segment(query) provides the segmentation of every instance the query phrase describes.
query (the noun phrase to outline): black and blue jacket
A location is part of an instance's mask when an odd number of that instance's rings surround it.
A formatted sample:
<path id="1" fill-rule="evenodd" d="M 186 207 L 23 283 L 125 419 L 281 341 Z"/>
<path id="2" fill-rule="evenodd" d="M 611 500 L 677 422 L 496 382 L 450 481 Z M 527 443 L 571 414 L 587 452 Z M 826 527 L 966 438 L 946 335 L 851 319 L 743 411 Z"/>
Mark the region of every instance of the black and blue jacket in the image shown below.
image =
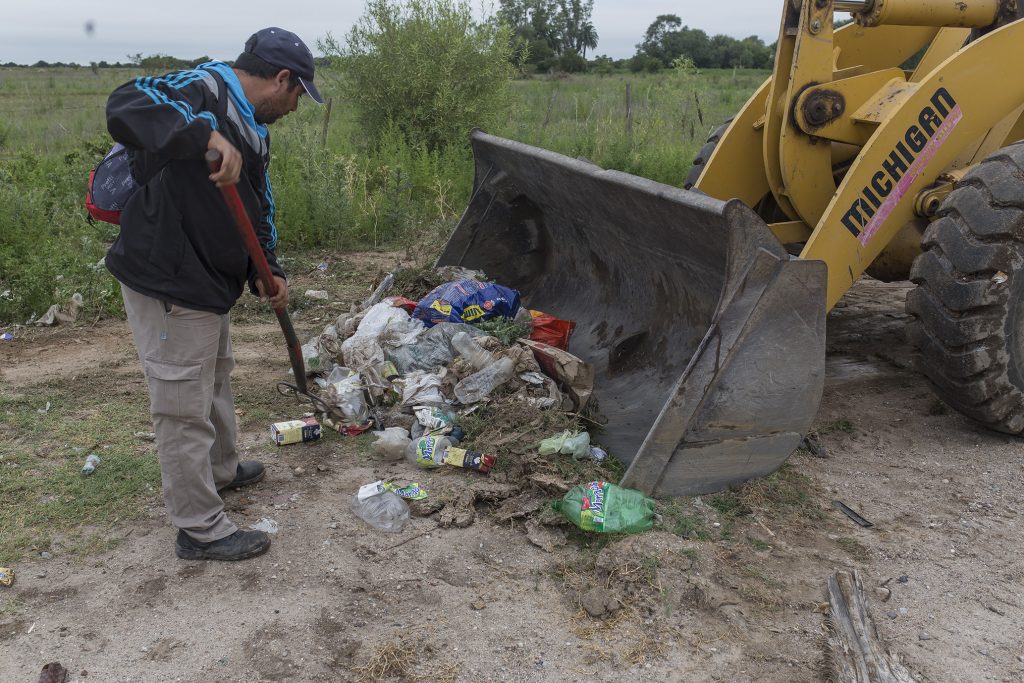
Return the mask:
<path id="1" fill-rule="evenodd" d="M 270 139 L 266 126 L 255 122 L 253 106 L 246 99 L 239 80 L 230 67 L 222 62 L 207 62 L 194 69 L 176 72 L 162 77 L 140 77 L 119 87 L 109 97 L 106 110 L 108 129 L 114 140 L 128 147 L 132 172 L 141 187 L 128 201 L 121 214 L 121 229 L 104 262 L 116 279 L 136 292 L 184 307 L 221 314 L 226 313 L 240 297 L 246 282 L 254 293 L 257 274 L 219 189 L 210 180 L 204 157 L 211 131 L 218 130 L 240 151 L 244 164 L 237 188 L 274 274 L 285 277 L 275 257 L 277 234 L 274 222 L 275 206 L 268 172 Z"/>

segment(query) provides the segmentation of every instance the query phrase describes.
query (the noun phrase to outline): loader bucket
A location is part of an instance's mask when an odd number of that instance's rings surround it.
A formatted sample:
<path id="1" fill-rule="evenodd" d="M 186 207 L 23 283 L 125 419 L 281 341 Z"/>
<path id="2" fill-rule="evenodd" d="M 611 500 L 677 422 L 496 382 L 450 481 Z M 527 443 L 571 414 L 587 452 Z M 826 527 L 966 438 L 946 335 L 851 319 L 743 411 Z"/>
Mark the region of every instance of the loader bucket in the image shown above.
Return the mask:
<path id="1" fill-rule="evenodd" d="M 821 402 L 824 374 L 826 265 L 790 257 L 758 216 L 736 199 L 726 202 L 476 131 L 472 133 L 476 177 L 471 201 L 437 263 L 481 269 L 499 283 L 518 289 L 526 306 L 578 322 L 568 350 L 593 365 L 598 413 L 608 421 L 596 440 L 629 466 L 622 483 L 651 495 L 672 496 L 711 492 L 775 471 L 799 445 Z"/>

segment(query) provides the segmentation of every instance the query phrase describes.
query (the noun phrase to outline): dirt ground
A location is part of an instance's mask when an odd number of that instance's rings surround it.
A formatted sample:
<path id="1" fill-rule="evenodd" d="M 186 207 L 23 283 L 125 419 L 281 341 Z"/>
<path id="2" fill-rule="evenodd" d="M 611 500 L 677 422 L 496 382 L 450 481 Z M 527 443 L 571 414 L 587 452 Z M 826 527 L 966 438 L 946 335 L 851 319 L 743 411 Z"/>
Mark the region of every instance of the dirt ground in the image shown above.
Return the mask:
<path id="1" fill-rule="evenodd" d="M 14 587 L 0 589 L 0 599 L 17 597 L 17 610 L 0 620 L 0 681 L 35 681 L 43 664 L 58 660 L 71 671 L 71 681 L 695 681 L 823 681 L 826 671 L 824 585 L 835 570 L 858 568 L 869 591 L 870 608 L 881 635 L 924 681 L 1024 681 L 1024 566 L 1020 561 L 1024 456 L 1019 440 L 985 431 L 937 403 L 923 378 L 914 372 L 903 333 L 905 285 L 864 280 L 850 293 L 829 319 L 828 379 L 816 426 L 824 457 L 799 452 L 790 459 L 789 477 L 807 498 L 803 506 L 786 506 L 756 487 L 736 498 L 750 505 L 733 517 L 712 497 L 677 501 L 671 509 L 707 531 L 686 539 L 667 521 L 648 534 L 610 540 L 526 522 L 509 511 L 517 482 L 456 472 L 425 472 L 373 459 L 366 441 L 328 433 L 319 444 L 272 449 L 265 424 L 249 418 L 267 404 L 273 417 L 292 417 L 296 406 L 271 393 L 289 366 L 274 326 L 265 320 L 234 325 L 242 447 L 266 461 L 269 476 L 253 488 L 224 494 L 230 516 L 242 526 L 268 516 L 281 525 L 268 554 L 239 564 L 177 561 L 160 499 L 154 495 L 139 518 L 116 525 L 117 545 L 99 555 L 21 559 Z M 111 383 L 143 386 L 125 323 L 35 331 L 0 348 L 3 384 L 17 388 L 103 361 Z M 354 517 L 348 506 L 358 485 L 388 476 L 420 481 L 430 491 L 475 490 L 475 521 L 465 528 L 439 526 L 440 515 L 416 516 L 401 534 L 379 534 Z M 832 507 L 837 498 L 875 524 L 863 530 Z M 297 326 L 308 332 L 325 323 L 297 315 Z"/>

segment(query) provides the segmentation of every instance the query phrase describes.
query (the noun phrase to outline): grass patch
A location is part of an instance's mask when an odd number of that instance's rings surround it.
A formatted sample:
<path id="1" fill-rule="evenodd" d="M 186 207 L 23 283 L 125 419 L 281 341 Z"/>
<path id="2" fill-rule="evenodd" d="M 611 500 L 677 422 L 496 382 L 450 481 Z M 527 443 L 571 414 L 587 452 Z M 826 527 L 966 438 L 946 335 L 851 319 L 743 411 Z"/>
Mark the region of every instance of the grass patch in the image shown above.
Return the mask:
<path id="1" fill-rule="evenodd" d="M 160 492 L 160 472 L 156 453 L 134 437 L 135 431 L 149 431 L 148 398 L 144 385 L 125 382 L 113 393 L 103 385 L 110 378 L 97 373 L 80 375 L 74 380 L 41 384 L 16 394 L 9 392 L 0 393 L 0 474 L 0 557 L 16 560 L 33 550 L 60 549 L 71 554 L 87 554 L 110 548 L 109 530 L 115 522 L 137 517 Z M 102 461 L 94 474 L 85 478 L 80 471 L 88 453 L 98 453 Z M 43 415 L 37 411 L 50 400 L 51 410 Z"/>
<path id="2" fill-rule="evenodd" d="M 827 423 L 817 430 L 817 434 L 822 435 L 832 433 L 844 433 L 849 434 L 855 432 L 855 426 L 850 420 L 843 418 Z"/>
<path id="3" fill-rule="evenodd" d="M 870 554 L 869 550 L 866 546 L 855 539 L 850 537 L 841 537 L 836 540 L 836 544 L 855 560 L 862 562 L 866 562 L 870 558 Z"/>
<path id="4" fill-rule="evenodd" d="M 0 602 L 0 618 L 6 618 L 12 616 L 17 613 L 21 606 L 21 602 L 16 597 L 12 597 Z"/>
<path id="5" fill-rule="evenodd" d="M 692 511 L 690 506 L 691 498 L 674 498 L 667 501 L 659 503 L 659 512 L 661 516 L 660 528 L 684 538 L 700 540 L 708 540 L 710 536 L 706 523 L 700 515 Z"/>
<path id="6" fill-rule="evenodd" d="M 825 517 L 815 502 L 813 494 L 815 486 L 810 477 L 801 473 L 793 464 L 785 463 L 780 469 L 768 476 L 748 482 L 741 487 L 737 494 L 738 502 L 743 510 L 764 510 L 772 515 L 798 517 L 810 520 L 820 520 Z"/>
<path id="7" fill-rule="evenodd" d="M 755 551 L 762 552 L 770 550 L 772 546 L 764 540 L 755 538 L 751 538 L 749 541 L 751 546 Z"/>

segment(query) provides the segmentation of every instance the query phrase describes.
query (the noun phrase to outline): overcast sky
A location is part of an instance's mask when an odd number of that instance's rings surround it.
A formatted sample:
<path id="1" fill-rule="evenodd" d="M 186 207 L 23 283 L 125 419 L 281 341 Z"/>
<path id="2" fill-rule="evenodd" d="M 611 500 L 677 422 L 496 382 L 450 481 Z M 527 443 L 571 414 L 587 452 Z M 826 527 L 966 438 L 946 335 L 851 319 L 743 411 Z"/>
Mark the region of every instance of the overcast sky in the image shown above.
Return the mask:
<path id="1" fill-rule="evenodd" d="M 298 33 L 316 53 L 315 41 L 329 32 L 340 39 L 364 10 L 363 0 L 173 0 L 11 0 L 4 3 L 3 18 L 0 22 L 0 62 L 33 63 L 40 60 L 55 62 L 125 61 L 128 54 L 168 54 L 182 58 L 194 58 L 205 54 L 218 59 L 235 59 L 248 35 L 263 26 L 277 25 Z M 722 33 L 739 38 L 757 34 L 767 43 L 775 41 L 782 4 L 779 0 L 732 0 L 728 3 L 712 0 L 595 0 L 592 20 L 600 38 L 596 54 L 606 54 L 614 58 L 631 57 L 647 26 L 660 14 L 678 14 L 686 25 L 704 30 L 710 34 Z"/>

